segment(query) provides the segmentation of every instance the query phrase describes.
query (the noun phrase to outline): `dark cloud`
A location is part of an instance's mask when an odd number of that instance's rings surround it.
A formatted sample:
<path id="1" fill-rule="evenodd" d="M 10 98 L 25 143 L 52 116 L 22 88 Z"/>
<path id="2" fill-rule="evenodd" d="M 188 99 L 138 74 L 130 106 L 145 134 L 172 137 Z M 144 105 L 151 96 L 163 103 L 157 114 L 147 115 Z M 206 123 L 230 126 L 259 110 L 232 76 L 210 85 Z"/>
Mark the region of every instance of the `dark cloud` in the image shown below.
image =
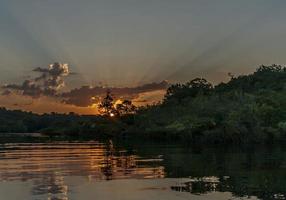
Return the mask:
<path id="1" fill-rule="evenodd" d="M 163 82 L 146 84 L 141 86 L 135 87 L 125 87 L 121 88 L 117 87 L 96 87 L 82 86 L 81 88 L 77 88 L 70 91 L 62 94 L 61 96 L 64 100 L 62 101 L 67 104 L 70 104 L 83 107 L 90 106 L 94 104 L 99 102 L 101 98 L 102 97 L 106 95 L 107 90 L 110 90 L 113 96 L 117 99 L 133 99 L 137 97 L 141 93 L 154 91 L 159 90 L 165 90 L 168 86 L 169 85 L 167 81 L 161 81 Z"/>
<path id="2" fill-rule="evenodd" d="M 62 103 L 83 107 L 87 107 L 99 102 L 102 97 L 106 95 L 107 90 L 110 90 L 115 99 L 127 99 L 132 100 L 138 97 L 142 93 L 155 91 L 160 90 L 165 90 L 168 86 L 168 82 L 164 81 L 157 83 L 152 83 L 139 86 L 135 87 L 107 87 L 99 86 L 93 87 L 87 86 L 83 86 L 79 88 L 73 89 L 68 92 L 62 93 L 59 92 L 59 89 L 63 87 L 65 83 L 63 78 L 75 73 L 69 73 L 69 69 L 67 64 L 54 63 L 47 68 L 36 67 L 33 71 L 40 74 L 34 78 L 27 79 L 21 84 L 9 84 L 2 86 L 3 91 L 1 95 L 9 95 L 12 93 L 16 93 L 21 95 L 28 96 L 35 98 L 38 98 L 42 96 L 55 97 L 62 99 Z"/>
<path id="3" fill-rule="evenodd" d="M 64 82 L 63 77 L 69 75 L 69 69 L 67 64 L 54 63 L 49 66 L 49 68 L 41 68 L 39 67 L 33 70 L 33 71 L 41 73 L 41 76 L 38 77 L 34 80 L 38 82 L 41 81 L 45 89 L 57 90 L 64 86 Z"/>
<path id="4" fill-rule="evenodd" d="M 33 79 L 26 80 L 21 84 L 9 84 L 2 86 L 6 90 L 1 94 L 8 95 L 13 91 L 20 92 L 22 95 L 29 96 L 36 98 L 40 97 L 41 95 L 50 96 L 54 96 L 56 95 L 58 90 L 64 86 L 64 81 L 63 77 L 67 76 L 70 74 L 69 69 L 67 64 L 56 63 L 52 64 L 47 68 L 43 68 L 39 67 L 34 69 L 33 71 L 39 73 L 40 73 L 40 75 Z"/>

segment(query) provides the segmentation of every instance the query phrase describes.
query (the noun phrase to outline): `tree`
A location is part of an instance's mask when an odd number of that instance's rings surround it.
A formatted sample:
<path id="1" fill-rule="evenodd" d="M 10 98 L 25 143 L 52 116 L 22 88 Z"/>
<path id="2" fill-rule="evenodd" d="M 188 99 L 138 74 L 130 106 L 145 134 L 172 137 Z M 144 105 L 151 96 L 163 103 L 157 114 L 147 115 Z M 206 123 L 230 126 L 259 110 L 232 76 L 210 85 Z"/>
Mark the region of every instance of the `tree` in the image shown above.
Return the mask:
<path id="1" fill-rule="evenodd" d="M 180 101 L 185 98 L 190 97 L 195 97 L 199 94 L 203 94 L 204 95 L 209 94 L 209 93 L 213 88 L 212 84 L 207 81 L 206 79 L 200 78 L 196 78 L 190 81 L 185 84 L 175 84 L 170 86 L 167 90 L 167 92 L 164 99 L 164 102 L 168 102 L 169 100 L 174 99 L 178 101 Z"/>
<path id="2" fill-rule="evenodd" d="M 104 99 L 102 100 L 98 106 L 98 110 L 101 115 L 107 116 L 111 116 L 111 117 L 115 115 L 116 113 L 115 107 L 114 104 L 114 100 L 111 94 L 110 90 L 108 90 L 106 95 Z"/>
<path id="3" fill-rule="evenodd" d="M 125 100 L 121 103 L 116 105 L 116 110 L 118 115 L 121 115 L 134 114 L 136 110 L 136 106 L 134 106 L 130 100 Z"/>

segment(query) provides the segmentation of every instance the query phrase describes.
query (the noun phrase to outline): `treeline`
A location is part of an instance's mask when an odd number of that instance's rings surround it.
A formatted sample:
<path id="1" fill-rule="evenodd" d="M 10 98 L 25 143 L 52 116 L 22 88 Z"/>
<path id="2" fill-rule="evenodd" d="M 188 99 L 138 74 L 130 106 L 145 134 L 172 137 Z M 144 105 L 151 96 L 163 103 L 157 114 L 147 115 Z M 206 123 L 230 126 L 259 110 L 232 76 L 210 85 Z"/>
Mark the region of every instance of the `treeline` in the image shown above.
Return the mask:
<path id="1" fill-rule="evenodd" d="M 218 143 L 272 142 L 277 141 L 283 141 L 286 135 L 286 68 L 279 65 L 273 65 L 269 66 L 260 66 L 253 74 L 247 75 L 242 75 L 237 77 L 230 75 L 231 80 L 226 83 L 222 83 L 214 86 L 206 80 L 201 78 L 197 78 L 184 84 L 175 84 L 169 87 L 162 103 L 141 108 L 134 113 L 134 109 L 128 110 L 132 104 L 129 101 L 121 106 L 123 115 L 109 116 L 80 116 L 73 113 L 67 114 L 56 114 L 56 113 L 40 115 L 18 111 L 9 111 L 4 108 L 0 109 L 0 132 L 42 132 L 51 135 L 59 134 L 72 136 L 119 137 L 138 137 L 158 139 L 174 139 L 195 142 Z M 103 108 L 112 105 L 112 101 L 108 98 L 104 104 Z"/>
<path id="2" fill-rule="evenodd" d="M 109 118 L 100 116 L 92 115 L 79 115 L 75 113 L 64 114 L 54 113 L 48 114 L 44 114 L 40 115 L 29 112 L 25 112 L 20 110 L 14 110 L 12 111 L 5 108 L 0 108 L 0 133 L 44 133 L 51 136 L 57 136 L 59 135 L 77 137 L 93 136 L 100 137 L 107 137 L 114 134 L 118 129 L 117 124 L 122 124 L 117 120 L 110 120 Z M 116 127 L 117 129 L 113 128 Z"/>
<path id="3" fill-rule="evenodd" d="M 168 89 L 164 100 L 161 105 L 152 106 L 140 111 L 136 116 L 134 133 L 140 130 L 145 134 L 149 134 L 153 137 L 161 137 L 161 135 L 172 138 L 178 138 L 190 140 L 195 142 L 199 141 L 215 143 L 233 142 L 237 143 L 250 142 L 272 142 L 275 140 L 283 140 L 286 135 L 286 68 L 278 65 L 261 66 L 252 74 L 235 77 L 231 75 L 231 80 L 227 83 L 222 83 L 214 86 L 204 79 L 197 78 L 185 84 L 177 84 L 173 85 Z"/>

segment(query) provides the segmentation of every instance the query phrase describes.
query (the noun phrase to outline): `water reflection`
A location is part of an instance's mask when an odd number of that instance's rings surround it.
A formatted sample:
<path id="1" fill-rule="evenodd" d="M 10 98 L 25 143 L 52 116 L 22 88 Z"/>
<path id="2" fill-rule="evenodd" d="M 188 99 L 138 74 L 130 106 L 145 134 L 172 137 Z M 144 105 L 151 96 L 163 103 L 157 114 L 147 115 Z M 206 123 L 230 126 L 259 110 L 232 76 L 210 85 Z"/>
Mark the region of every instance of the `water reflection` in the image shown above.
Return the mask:
<path id="1" fill-rule="evenodd" d="M 151 198 L 159 194 L 165 197 L 155 199 L 195 199 L 198 195 L 202 196 L 206 195 L 204 199 L 221 199 L 226 193 L 232 194 L 224 199 L 247 198 L 254 197 L 265 200 L 276 199 L 286 199 L 286 152 L 284 148 L 274 148 L 260 147 L 248 149 L 197 149 L 176 145 L 153 145 L 135 144 L 128 146 L 109 141 L 105 143 L 97 142 L 76 142 L 42 143 L 32 144 L 28 143 L 14 144 L 0 144 L 0 196 L 3 200 L 1 192 L 14 187 L 16 192 L 23 194 L 23 186 L 18 183 L 25 183 L 29 189 L 29 195 L 26 199 L 64 200 L 75 199 L 87 199 L 86 195 L 90 194 L 90 198 L 107 199 L 116 199 L 117 195 L 122 199 L 146 199 L 149 193 Z M 212 196 L 219 194 L 223 196 Z M 101 198 L 97 195 L 103 195 Z"/>
<path id="2" fill-rule="evenodd" d="M 145 179 L 148 178 L 164 178 L 164 167 L 160 164 L 162 159 L 154 157 L 146 159 L 123 149 L 116 149 L 111 141 L 107 143 L 90 142 L 86 143 L 73 143 L 31 144 L 7 144 L 1 145 L 0 152 L 0 181 L 33 181 L 32 195 L 37 196 L 46 195 L 47 199 L 60 200 L 68 200 L 68 192 L 72 190 L 65 182 L 65 178 L 71 176 L 85 176 L 89 181 L 96 180 L 109 180 L 131 178 Z M 147 165 L 150 161 L 153 165 Z"/>
<path id="3" fill-rule="evenodd" d="M 172 186 L 171 185 L 171 189 L 176 191 L 183 192 L 188 192 L 196 194 L 201 194 L 209 192 L 221 191 L 222 190 L 218 188 L 222 186 L 222 185 L 218 177 L 202 177 L 198 178 L 190 178 L 190 180 L 180 185 Z"/>
<path id="4" fill-rule="evenodd" d="M 32 195 L 34 196 L 45 195 L 47 194 L 47 199 L 60 200 L 68 200 L 68 186 L 65 184 L 63 176 L 59 175 L 58 176 L 56 172 L 52 175 L 47 177 L 44 177 L 34 180 L 33 183 Z"/>
<path id="5" fill-rule="evenodd" d="M 272 189 L 271 186 L 267 185 L 269 183 L 258 183 L 258 185 L 244 185 L 240 188 L 233 184 L 231 177 L 200 177 L 198 178 L 192 178 L 188 181 L 180 183 L 171 187 L 172 191 L 182 192 L 186 192 L 199 195 L 214 192 L 232 192 L 233 197 L 244 197 L 248 199 L 254 196 L 263 199 L 271 200 L 278 199 L 286 199 L 285 192 L 279 193 L 275 193 L 275 190 Z"/>
<path id="6" fill-rule="evenodd" d="M 243 149 L 227 149 L 223 148 L 213 149 L 206 149 L 198 153 L 190 152 L 186 153 L 190 150 L 180 149 L 180 153 L 170 154 L 164 158 L 168 160 L 174 159 L 175 156 L 180 155 L 180 160 L 184 160 L 184 162 L 172 162 L 170 167 L 166 167 L 166 176 L 179 177 L 191 177 L 187 180 L 183 181 L 170 187 L 174 191 L 199 195 L 208 194 L 215 192 L 231 192 L 234 198 L 249 198 L 254 196 L 260 199 L 268 200 L 277 199 L 286 199 L 286 152 L 284 147 L 278 147 L 259 146 Z M 173 170 L 180 166 L 181 171 Z"/>

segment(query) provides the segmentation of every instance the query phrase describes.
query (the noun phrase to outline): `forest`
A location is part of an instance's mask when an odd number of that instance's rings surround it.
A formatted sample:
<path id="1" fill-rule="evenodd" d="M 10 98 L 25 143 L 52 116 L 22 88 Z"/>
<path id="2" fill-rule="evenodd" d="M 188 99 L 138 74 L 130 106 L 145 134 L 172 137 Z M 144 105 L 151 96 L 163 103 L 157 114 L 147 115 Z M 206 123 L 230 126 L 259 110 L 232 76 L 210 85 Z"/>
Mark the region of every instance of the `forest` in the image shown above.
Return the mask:
<path id="1" fill-rule="evenodd" d="M 116 106 L 110 95 L 113 91 L 108 91 L 105 99 L 98 105 L 102 115 L 78 115 L 74 113 L 62 114 L 55 113 L 45 114 L 38 114 L 16 110 L 0 109 L 0 133 L 19 133 L 32 132 L 43 133 L 51 137 L 71 137 L 80 138 L 84 137 L 103 138 L 143 138 L 157 140 L 177 140 L 198 143 L 263 143 L 284 142 L 286 138 L 286 67 L 278 65 L 272 65 L 268 66 L 262 65 L 252 74 L 236 76 L 229 74 L 230 80 L 226 83 L 221 83 L 217 85 L 213 85 L 205 79 L 197 78 L 183 84 L 173 84 L 167 89 L 165 97 L 160 103 L 137 108 L 131 102 L 127 100 Z"/>

